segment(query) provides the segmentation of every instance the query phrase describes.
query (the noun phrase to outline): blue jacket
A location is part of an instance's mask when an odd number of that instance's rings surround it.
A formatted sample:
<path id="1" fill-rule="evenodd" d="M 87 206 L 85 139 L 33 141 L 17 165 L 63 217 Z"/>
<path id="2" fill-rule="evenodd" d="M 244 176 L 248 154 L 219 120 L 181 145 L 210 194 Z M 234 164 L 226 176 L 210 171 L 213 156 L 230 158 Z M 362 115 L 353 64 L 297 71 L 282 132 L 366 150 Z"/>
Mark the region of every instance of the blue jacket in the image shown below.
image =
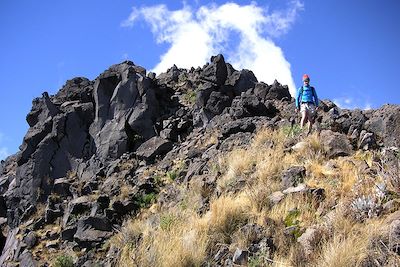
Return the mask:
<path id="1" fill-rule="evenodd" d="M 309 85 L 307 86 L 303 86 L 298 89 L 297 95 L 295 101 L 296 99 L 296 107 L 299 108 L 301 103 L 305 102 L 309 102 L 314 103 L 315 106 L 318 106 L 319 102 L 315 89 L 315 88 Z"/>

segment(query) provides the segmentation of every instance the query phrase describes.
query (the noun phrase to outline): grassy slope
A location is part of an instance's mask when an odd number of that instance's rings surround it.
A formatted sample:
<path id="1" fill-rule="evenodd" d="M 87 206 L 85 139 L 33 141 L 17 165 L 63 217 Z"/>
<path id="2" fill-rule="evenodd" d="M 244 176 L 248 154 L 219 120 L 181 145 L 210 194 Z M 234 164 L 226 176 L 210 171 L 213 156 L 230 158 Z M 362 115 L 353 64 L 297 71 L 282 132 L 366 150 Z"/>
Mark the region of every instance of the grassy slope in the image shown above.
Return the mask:
<path id="1" fill-rule="evenodd" d="M 243 235 L 239 230 L 244 224 L 255 223 L 268 230 L 277 248 L 273 255 L 252 254 L 248 266 L 373 266 L 378 263 L 382 265 L 392 266 L 400 264 L 398 256 L 390 251 L 386 215 L 374 215 L 374 207 L 397 196 L 397 192 L 387 171 L 376 163 L 379 152 L 357 151 L 351 156 L 330 160 L 326 158 L 324 148 L 316 134 L 305 138 L 306 145 L 298 151 L 288 152 L 283 146 L 288 139 L 295 138 L 297 134 L 282 130 L 277 131 L 265 130 L 257 133 L 249 147 L 237 149 L 221 156 L 211 169 L 222 173 L 217 182 L 219 195 L 212 193 L 209 211 L 199 216 L 197 210 L 200 197 L 211 193 L 193 183 L 188 186 L 176 183 L 173 184 L 184 196 L 179 204 L 163 210 L 157 204 L 137 217 L 127 221 L 121 231 L 111 241 L 111 245 L 123 248 L 119 261 L 119 266 L 199 266 L 206 262 L 210 263 L 221 244 L 227 244 L 232 252 L 238 247 L 246 249 L 253 241 L 251 236 Z M 325 200 L 318 201 L 304 194 L 291 194 L 275 205 L 271 204 L 268 197 L 272 193 L 281 189 L 280 176 L 282 171 L 291 166 L 304 166 L 307 171 L 305 182 L 309 187 L 325 189 Z M 318 237 L 310 252 L 305 251 L 296 239 L 310 226 L 318 230 Z M 230 190 L 238 179 L 245 179 L 246 185 L 236 192 Z M 386 190 L 383 196 L 377 193 L 377 184 L 386 183 Z M 284 229 L 289 226 L 296 226 L 297 231 L 290 235 L 286 235 Z"/>

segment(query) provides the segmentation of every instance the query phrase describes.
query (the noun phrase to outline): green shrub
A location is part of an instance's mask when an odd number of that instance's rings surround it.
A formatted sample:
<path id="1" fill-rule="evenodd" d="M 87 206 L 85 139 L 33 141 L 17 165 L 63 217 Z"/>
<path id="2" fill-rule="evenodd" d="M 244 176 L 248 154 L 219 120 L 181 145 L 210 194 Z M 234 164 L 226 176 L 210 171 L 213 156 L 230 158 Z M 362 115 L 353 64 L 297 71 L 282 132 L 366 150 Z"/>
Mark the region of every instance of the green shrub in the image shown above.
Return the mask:
<path id="1" fill-rule="evenodd" d="M 292 126 L 284 126 L 282 129 L 282 130 L 285 135 L 285 136 L 290 137 L 296 136 L 300 134 L 302 130 L 299 124 L 295 124 Z"/>
<path id="2" fill-rule="evenodd" d="M 72 257 L 68 255 L 59 255 L 55 260 L 53 267 L 73 267 L 74 265 Z"/>
<path id="3" fill-rule="evenodd" d="M 176 170 L 171 170 L 173 171 L 168 171 L 166 174 L 167 178 L 172 181 L 176 181 L 175 180 L 178 176 L 178 171 Z"/>
<path id="4" fill-rule="evenodd" d="M 155 193 L 151 193 L 147 194 L 144 194 L 139 197 L 136 199 L 136 203 L 139 207 L 143 208 L 147 207 L 154 202 L 157 196 L 157 194 Z"/>
<path id="5" fill-rule="evenodd" d="M 170 214 L 166 214 L 166 215 L 161 216 L 160 221 L 160 228 L 165 231 L 169 231 L 172 227 L 176 220 L 176 217 L 174 215 Z"/>
<path id="6" fill-rule="evenodd" d="M 170 181 L 174 181 L 183 174 L 186 167 L 187 167 L 185 163 L 185 162 L 178 160 L 170 171 L 166 172 L 166 176 Z"/>
<path id="7" fill-rule="evenodd" d="M 291 210 L 290 210 L 284 220 L 285 226 L 287 227 L 294 226 L 298 224 L 299 224 L 299 220 L 296 218 L 300 215 L 300 211 L 297 209 L 293 209 Z"/>
<path id="8" fill-rule="evenodd" d="M 301 236 L 302 232 L 300 228 L 300 222 L 298 219 L 299 214 L 300 216 L 300 211 L 297 209 L 292 209 L 294 210 L 290 210 L 284 220 L 284 223 L 286 227 L 294 227 L 292 231 L 293 236 L 297 239 L 297 238 Z"/>
<path id="9" fill-rule="evenodd" d="M 196 92 L 192 90 L 188 90 L 183 97 L 186 102 L 192 105 L 195 103 L 196 99 Z"/>

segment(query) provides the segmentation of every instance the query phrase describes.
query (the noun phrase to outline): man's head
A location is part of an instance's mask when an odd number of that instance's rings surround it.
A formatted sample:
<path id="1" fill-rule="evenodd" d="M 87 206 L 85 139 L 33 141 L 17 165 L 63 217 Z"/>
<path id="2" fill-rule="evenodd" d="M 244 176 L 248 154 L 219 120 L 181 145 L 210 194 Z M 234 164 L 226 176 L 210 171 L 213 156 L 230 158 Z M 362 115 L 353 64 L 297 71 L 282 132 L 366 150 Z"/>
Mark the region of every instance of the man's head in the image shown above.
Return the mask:
<path id="1" fill-rule="evenodd" d="M 304 74 L 302 79 L 304 84 L 304 85 L 308 85 L 310 81 L 310 79 L 308 75 L 306 74 Z"/>

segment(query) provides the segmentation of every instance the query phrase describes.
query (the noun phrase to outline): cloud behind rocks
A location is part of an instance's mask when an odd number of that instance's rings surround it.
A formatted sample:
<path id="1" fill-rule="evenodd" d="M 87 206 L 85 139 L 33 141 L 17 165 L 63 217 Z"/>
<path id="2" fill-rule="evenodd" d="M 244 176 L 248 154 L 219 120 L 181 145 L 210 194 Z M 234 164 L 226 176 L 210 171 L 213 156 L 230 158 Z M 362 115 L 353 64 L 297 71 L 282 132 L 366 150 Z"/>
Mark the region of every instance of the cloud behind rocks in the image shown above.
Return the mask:
<path id="1" fill-rule="evenodd" d="M 180 67 L 186 68 L 202 66 L 207 62 L 211 56 L 220 53 L 224 54 L 227 60 L 237 69 L 249 69 L 253 71 L 259 80 L 270 84 L 276 79 L 283 84 L 287 84 L 293 96 L 296 90 L 290 68 L 290 63 L 286 60 L 282 49 L 275 44 L 273 39 L 287 33 L 295 21 L 299 13 L 303 8 L 303 4 L 298 1 L 290 1 L 285 10 L 270 11 L 254 3 L 247 5 L 239 5 L 235 3 L 227 3 L 219 6 L 214 4 L 201 6 L 195 10 L 185 4 L 180 10 L 171 10 L 165 5 L 157 5 L 138 8 L 134 7 L 128 18 L 120 26 L 127 27 L 133 27 L 138 20 L 143 20 L 149 24 L 157 43 L 166 43 L 170 44 L 169 50 L 160 56 L 160 62 L 151 70 L 158 74 L 165 71 L 174 64 Z"/>
<path id="2" fill-rule="evenodd" d="M 10 154 L 7 148 L 5 147 L 0 147 L 0 160 L 3 160 L 10 155 Z"/>
<path id="3" fill-rule="evenodd" d="M 3 144 L 5 138 L 3 133 L 0 132 L 0 160 L 2 160 L 6 158 L 6 157 L 10 155 L 10 154 L 7 147 L 6 148 Z"/>
<path id="4" fill-rule="evenodd" d="M 345 109 L 357 109 L 355 108 L 366 110 L 372 109 L 372 105 L 370 101 L 364 97 L 360 96 L 355 97 L 349 96 L 341 96 L 343 97 L 334 98 L 333 101 L 338 107 Z"/>

